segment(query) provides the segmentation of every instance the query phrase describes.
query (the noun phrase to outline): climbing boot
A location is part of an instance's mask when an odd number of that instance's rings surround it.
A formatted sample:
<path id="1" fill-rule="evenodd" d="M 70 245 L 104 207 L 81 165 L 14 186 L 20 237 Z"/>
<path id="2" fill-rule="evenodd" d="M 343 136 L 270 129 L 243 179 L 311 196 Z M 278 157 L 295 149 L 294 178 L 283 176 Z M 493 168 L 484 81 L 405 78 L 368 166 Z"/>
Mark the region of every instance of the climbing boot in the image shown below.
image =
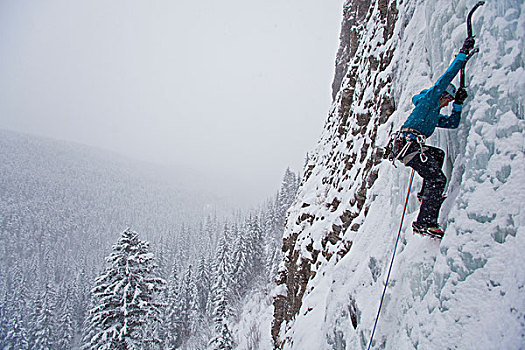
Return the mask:
<path id="1" fill-rule="evenodd" d="M 428 236 L 432 238 L 439 239 L 443 238 L 444 232 L 439 226 L 437 223 L 429 224 L 431 223 L 420 223 L 416 221 L 412 223 L 413 232 L 424 236 Z"/>

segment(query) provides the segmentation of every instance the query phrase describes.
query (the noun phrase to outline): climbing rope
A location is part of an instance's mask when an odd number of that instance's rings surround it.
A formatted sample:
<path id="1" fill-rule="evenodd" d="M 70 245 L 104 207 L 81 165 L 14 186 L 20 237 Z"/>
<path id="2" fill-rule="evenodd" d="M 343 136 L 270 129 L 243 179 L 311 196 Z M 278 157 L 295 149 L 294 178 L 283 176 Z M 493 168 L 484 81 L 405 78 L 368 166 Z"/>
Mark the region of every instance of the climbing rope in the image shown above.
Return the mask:
<path id="1" fill-rule="evenodd" d="M 370 350 L 380 314 L 389 280 L 394 260 L 399 240 L 402 228 L 407 206 L 415 171 L 412 170 L 410 178 L 406 197 L 402 216 L 397 237 L 395 244 L 391 261 L 390 265 L 386 279 L 385 284 L 381 298 L 377 314 L 372 332 L 370 339 L 369 344 L 367 349 Z"/>

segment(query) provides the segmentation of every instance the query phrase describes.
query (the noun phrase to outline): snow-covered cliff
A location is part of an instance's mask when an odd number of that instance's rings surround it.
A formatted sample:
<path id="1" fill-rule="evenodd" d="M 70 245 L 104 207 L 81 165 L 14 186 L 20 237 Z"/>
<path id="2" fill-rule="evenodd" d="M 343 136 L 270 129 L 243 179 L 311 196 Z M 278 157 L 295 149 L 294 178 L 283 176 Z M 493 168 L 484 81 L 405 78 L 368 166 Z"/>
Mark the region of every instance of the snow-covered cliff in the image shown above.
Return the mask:
<path id="1" fill-rule="evenodd" d="M 310 161 L 296 200 L 289 212 L 283 244 L 284 256 L 274 300 L 274 317 L 272 333 L 276 346 L 285 349 L 361 349 L 367 347 L 392 254 L 411 170 L 401 165 L 397 169 L 382 159 L 382 149 L 392 131 L 399 128 L 411 109 L 411 96 L 434 83 L 454 57 L 466 36 L 465 16 L 476 1 L 454 0 L 347 0 L 344 5 L 344 14 L 334 82 L 334 102 L 318 145 Z M 522 0 L 489 1 L 476 12 L 473 23 L 480 51 L 467 65 L 468 97 L 459 128 L 455 130 L 438 129 L 428 142 L 447 151 L 444 170 L 449 180 L 446 199 L 439 218 L 447 234 L 441 242 L 413 235 L 410 226 L 420 208 L 415 195 L 422 180 L 416 175 L 390 281 L 373 345 L 377 349 L 525 349 L 525 272 L 522 256 L 525 246 L 525 221 L 522 204 L 525 199 L 524 119 L 525 93 L 525 5 Z"/>

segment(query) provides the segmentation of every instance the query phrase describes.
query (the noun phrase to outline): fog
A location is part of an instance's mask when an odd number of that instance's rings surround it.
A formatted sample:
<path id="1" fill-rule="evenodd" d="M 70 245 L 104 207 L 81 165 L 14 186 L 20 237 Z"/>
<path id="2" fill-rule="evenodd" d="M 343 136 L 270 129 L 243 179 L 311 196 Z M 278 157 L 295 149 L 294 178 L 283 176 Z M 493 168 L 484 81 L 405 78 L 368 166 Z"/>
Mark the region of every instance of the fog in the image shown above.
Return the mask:
<path id="1" fill-rule="evenodd" d="M 261 1 L 239 0 L 158 0 L 144 1 L 0 0 L 0 128 L 13 130 L 95 146 L 117 152 L 131 158 L 167 166 L 206 189 L 244 204 L 255 204 L 277 191 L 284 170 L 289 167 L 297 171 L 302 170 L 305 154 L 315 146 L 331 102 L 331 86 L 341 18 L 342 0 L 273 0 Z"/>

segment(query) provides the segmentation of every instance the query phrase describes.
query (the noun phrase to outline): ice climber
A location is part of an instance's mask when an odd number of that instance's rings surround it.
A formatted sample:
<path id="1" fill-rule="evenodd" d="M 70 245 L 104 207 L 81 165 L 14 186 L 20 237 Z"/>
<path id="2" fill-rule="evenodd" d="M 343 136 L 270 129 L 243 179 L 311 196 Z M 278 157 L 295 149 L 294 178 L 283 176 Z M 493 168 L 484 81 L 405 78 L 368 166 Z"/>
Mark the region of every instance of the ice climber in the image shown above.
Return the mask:
<path id="1" fill-rule="evenodd" d="M 447 180 L 442 170 L 445 154 L 443 150 L 425 144 L 425 140 L 432 135 L 436 127 L 453 129 L 458 127 L 460 121 L 462 106 L 468 95 L 465 89 L 461 88 L 456 91 L 456 87 L 451 83 L 467 59 L 467 55 L 473 49 L 475 42 L 473 37 L 466 39 L 460 51 L 446 71 L 431 88 L 423 90 L 411 99 L 415 107 L 393 139 L 391 149 L 393 157 L 399 160 L 407 166 L 413 168 L 423 179 L 422 187 L 418 195 L 421 205 L 417 220 L 412 224 L 413 232 L 438 238 L 442 238 L 444 233 L 438 223 L 439 212 L 444 199 L 443 194 Z M 452 115 L 444 115 L 440 113 L 441 109 L 453 101 Z"/>

